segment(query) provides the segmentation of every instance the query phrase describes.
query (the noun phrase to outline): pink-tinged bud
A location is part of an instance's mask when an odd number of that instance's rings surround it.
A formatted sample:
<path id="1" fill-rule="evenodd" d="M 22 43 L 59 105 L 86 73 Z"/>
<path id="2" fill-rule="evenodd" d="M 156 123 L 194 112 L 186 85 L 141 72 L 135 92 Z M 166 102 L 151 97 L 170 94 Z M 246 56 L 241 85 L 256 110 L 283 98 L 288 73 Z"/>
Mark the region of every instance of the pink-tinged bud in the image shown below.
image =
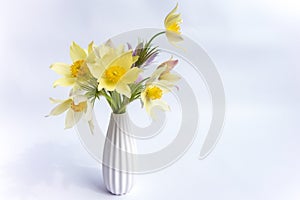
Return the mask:
<path id="1" fill-rule="evenodd" d="M 171 71 L 178 63 L 178 60 L 169 60 L 165 62 L 158 66 L 157 68 L 166 67 L 166 70 L 162 73 L 167 73 Z"/>

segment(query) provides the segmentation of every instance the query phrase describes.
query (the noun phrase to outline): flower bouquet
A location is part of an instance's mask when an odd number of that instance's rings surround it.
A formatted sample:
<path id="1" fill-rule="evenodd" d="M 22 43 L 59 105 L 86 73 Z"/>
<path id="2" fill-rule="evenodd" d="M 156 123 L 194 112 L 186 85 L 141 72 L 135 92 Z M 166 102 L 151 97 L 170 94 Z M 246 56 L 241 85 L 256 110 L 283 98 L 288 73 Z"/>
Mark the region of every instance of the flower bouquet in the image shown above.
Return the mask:
<path id="1" fill-rule="evenodd" d="M 51 116 L 58 115 L 66 112 L 65 125 L 66 129 L 73 127 L 83 118 L 88 122 L 91 132 L 94 133 L 93 116 L 92 112 L 96 100 L 105 99 L 111 108 L 112 112 L 109 127 L 107 133 L 103 155 L 104 162 L 108 163 L 119 160 L 118 165 L 134 168 L 134 162 L 127 156 L 125 159 L 119 159 L 122 155 L 121 151 L 135 152 L 135 144 L 132 138 L 127 134 L 121 135 L 125 132 L 130 132 L 126 111 L 127 105 L 136 100 L 140 100 L 142 106 L 151 117 L 155 117 L 153 110 L 154 106 L 165 111 L 169 110 L 169 106 L 163 99 L 164 94 L 169 92 L 175 88 L 175 84 L 180 78 L 177 74 L 172 73 L 172 69 L 177 65 L 178 61 L 172 58 L 161 63 L 156 66 L 151 75 L 146 77 L 143 74 L 144 69 L 152 63 L 160 52 L 159 47 L 152 44 L 156 37 L 165 34 L 169 42 L 175 45 L 183 39 L 180 32 L 180 24 L 182 21 L 180 14 L 176 13 L 178 6 L 178 4 L 166 17 L 164 21 L 165 30 L 156 34 L 147 41 L 141 41 L 134 49 L 130 44 L 115 46 L 110 39 L 106 43 L 96 46 L 92 41 L 85 50 L 74 42 L 71 44 L 70 53 L 72 64 L 58 63 L 51 64 L 50 68 L 63 77 L 54 82 L 53 87 L 62 86 L 71 88 L 68 98 L 64 100 L 59 100 L 50 98 L 51 102 L 58 104 L 50 113 Z M 103 173 L 105 185 L 110 192 L 118 195 L 128 193 L 132 186 L 132 175 L 125 170 L 118 170 L 113 166 L 108 166 L 103 164 Z"/>

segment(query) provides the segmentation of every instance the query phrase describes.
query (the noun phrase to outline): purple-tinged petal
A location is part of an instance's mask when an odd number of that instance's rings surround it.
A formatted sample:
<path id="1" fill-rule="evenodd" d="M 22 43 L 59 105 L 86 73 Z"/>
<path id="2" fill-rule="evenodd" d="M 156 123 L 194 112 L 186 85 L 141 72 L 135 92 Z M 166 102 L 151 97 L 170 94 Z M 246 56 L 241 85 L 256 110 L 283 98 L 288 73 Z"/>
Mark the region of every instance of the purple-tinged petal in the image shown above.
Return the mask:
<path id="1" fill-rule="evenodd" d="M 152 63 L 158 54 L 159 53 L 155 53 L 149 57 L 143 66 L 146 66 Z"/>
<path id="2" fill-rule="evenodd" d="M 136 56 L 138 54 L 140 54 L 138 53 L 142 50 L 143 46 L 143 42 L 142 42 L 140 43 L 139 43 L 133 52 L 133 56 Z"/>
<path id="3" fill-rule="evenodd" d="M 129 43 L 127 43 L 128 50 L 131 50 L 132 49 L 132 45 Z"/>
<path id="4" fill-rule="evenodd" d="M 136 79 L 135 83 L 138 83 L 142 81 L 143 79 L 144 78 L 140 75 L 139 74 L 137 79 Z"/>
<path id="5" fill-rule="evenodd" d="M 157 68 L 164 67 L 166 67 L 166 69 L 165 73 L 169 72 L 178 64 L 178 60 L 169 60 L 165 62 L 158 66 Z"/>

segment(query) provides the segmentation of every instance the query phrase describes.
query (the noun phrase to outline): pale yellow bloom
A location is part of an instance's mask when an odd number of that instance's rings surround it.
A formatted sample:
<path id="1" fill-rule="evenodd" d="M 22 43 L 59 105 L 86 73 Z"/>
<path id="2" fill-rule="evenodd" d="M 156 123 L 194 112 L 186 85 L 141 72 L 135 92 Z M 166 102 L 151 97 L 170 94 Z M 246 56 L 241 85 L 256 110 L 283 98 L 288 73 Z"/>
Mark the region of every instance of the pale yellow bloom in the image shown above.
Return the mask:
<path id="1" fill-rule="evenodd" d="M 50 101 L 53 103 L 60 103 L 54 108 L 53 108 L 48 116 L 52 116 L 59 115 L 66 111 L 67 111 L 65 119 L 65 129 L 71 128 L 76 124 L 77 124 L 82 117 L 85 116 L 85 118 L 89 123 L 89 125 L 92 121 L 92 106 L 91 104 L 84 95 L 81 95 L 77 96 L 71 97 L 65 100 L 59 100 L 51 98 L 50 97 Z"/>
<path id="2" fill-rule="evenodd" d="M 64 76 L 54 82 L 53 87 L 60 86 L 75 86 L 76 84 L 77 78 L 85 75 L 86 74 L 88 69 L 86 65 L 86 60 L 88 57 L 88 55 L 92 53 L 92 50 L 93 42 L 90 43 L 87 51 L 83 49 L 77 44 L 74 41 L 70 47 L 70 56 L 73 62 L 70 66 L 70 64 L 62 63 L 55 63 L 50 66 L 50 68 L 60 75 Z M 93 57 L 89 57 L 90 61 Z"/>
<path id="3" fill-rule="evenodd" d="M 109 91 L 113 91 L 115 90 L 119 93 L 124 95 L 130 98 L 131 94 L 130 88 L 128 84 L 132 83 L 137 79 L 139 74 L 142 70 L 136 67 L 131 68 L 132 64 L 136 62 L 137 58 L 132 56 L 132 51 L 129 51 L 124 53 L 118 57 L 109 64 L 107 66 L 103 67 L 99 70 L 100 75 L 98 79 L 98 84 L 99 82 L 98 89 L 99 91 L 103 89 L 104 88 Z"/>
<path id="4" fill-rule="evenodd" d="M 162 110 L 167 111 L 170 109 L 166 102 L 161 99 L 165 93 L 166 93 L 170 92 L 172 88 L 175 84 L 180 78 L 178 75 L 171 73 L 171 70 L 177 65 L 178 61 L 179 60 L 173 60 L 171 59 L 159 65 L 155 71 L 152 74 L 148 80 L 147 80 L 145 89 L 141 92 L 141 99 L 146 110 L 149 115 L 153 118 L 155 118 L 153 111 L 152 111 L 154 107 L 156 107 Z"/>
<path id="5" fill-rule="evenodd" d="M 156 84 L 155 85 L 149 84 L 151 85 L 147 85 L 145 89 L 141 92 L 141 99 L 143 103 L 143 107 L 145 107 L 147 113 L 153 118 L 155 118 L 155 116 L 153 112 L 153 108 L 157 107 L 158 108 L 165 111 L 171 110 L 167 104 L 164 100 L 161 99 L 163 95 L 166 91 L 165 88 L 160 86 Z"/>
<path id="6" fill-rule="evenodd" d="M 164 24 L 166 31 L 166 35 L 170 43 L 174 44 L 175 43 L 182 41 L 184 39 L 181 37 L 180 26 L 181 22 L 182 24 L 182 20 L 181 15 L 176 13 L 176 12 L 178 8 L 178 3 L 177 3 L 174 9 L 165 17 Z"/>
<path id="7" fill-rule="evenodd" d="M 94 77 L 98 79 L 105 68 L 114 60 L 118 57 L 125 53 L 124 46 L 125 45 L 120 45 L 117 47 L 116 47 L 112 44 L 111 40 L 108 40 L 106 43 L 99 46 L 93 48 L 93 51 L 94 59 L 89 60 L 88 59 L 87 64 L 91 73 Z"/>

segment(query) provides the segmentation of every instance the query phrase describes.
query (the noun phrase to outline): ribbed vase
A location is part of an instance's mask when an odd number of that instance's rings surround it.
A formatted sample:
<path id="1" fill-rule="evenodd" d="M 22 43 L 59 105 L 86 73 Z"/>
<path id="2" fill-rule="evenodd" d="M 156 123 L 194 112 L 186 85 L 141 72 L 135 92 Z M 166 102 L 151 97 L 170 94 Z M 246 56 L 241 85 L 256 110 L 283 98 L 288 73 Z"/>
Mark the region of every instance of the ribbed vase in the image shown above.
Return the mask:
<path id="1" fill-rule="evenodd" d="M 131 130 L 129 118 L 127 113 L 120 114 L 116 114 L 112 113 L 110 119 L 105 142 L 103 153 L 103 159 L 102 168 L 104 183 L 108 191 L 116 195 L 123 195 L 127 193 L 132 189 L 133 185 L 133 176 L 132 172 L 134 168 L 134 162 L 133 158 L 130 153 L 136 153 L 136 146 L 134 138 L 130 137 Z"/>

